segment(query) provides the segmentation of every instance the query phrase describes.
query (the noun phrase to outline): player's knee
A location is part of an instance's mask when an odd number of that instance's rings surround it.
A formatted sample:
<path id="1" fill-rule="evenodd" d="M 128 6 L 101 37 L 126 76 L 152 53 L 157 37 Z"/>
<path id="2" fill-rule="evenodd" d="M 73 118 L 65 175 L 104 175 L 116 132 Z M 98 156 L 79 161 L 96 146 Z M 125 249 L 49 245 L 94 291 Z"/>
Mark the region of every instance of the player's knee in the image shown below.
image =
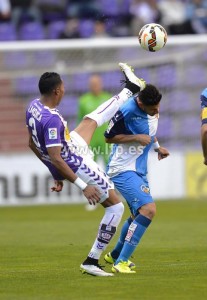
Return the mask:
<path id="1" fill-rule="evenodd" d="M 109 212 L 112 213 L 118 216 L 120 216 L 120 218 L 121 218 L 124 212 L 124 206 L 122 202 L 120 202 L 116 204 L 106 208 L 107 211 L 111 211 Z"/>
<path id="2" fill-rule="evenodd" d="M 152 220 L 155 215 L 156 215 L 156 207 L 155 203 L 149 203 L 145 205 L 144 205 L 139 209 L 139 213 L 143 215 Z"/>
<path id="3" fill-rule="evenodd" d="M 121 202 L 119 203 L 118 204 L 118 212 L 121 217 L 122 217 L 122 216 L 124 212 L 124 206 L 122 202 Z"/>
<path id="4" fill-rule="evenodd" d="M 116 204 L 106 208 L 105 210 L 107 215 L 109 216 L 110 214 L 110 224 L 111 226 L 115 226 L 117 228 L 122 218 L 124 211 L 124 206 L 122 202 L 120 202 Z"/>

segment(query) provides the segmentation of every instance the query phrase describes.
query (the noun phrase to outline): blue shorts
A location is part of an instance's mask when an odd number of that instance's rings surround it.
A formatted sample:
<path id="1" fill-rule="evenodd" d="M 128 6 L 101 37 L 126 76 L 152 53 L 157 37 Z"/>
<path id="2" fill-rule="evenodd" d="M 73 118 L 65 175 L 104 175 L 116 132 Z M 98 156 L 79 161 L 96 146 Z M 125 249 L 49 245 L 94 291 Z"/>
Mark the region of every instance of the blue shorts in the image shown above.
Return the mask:
<path id="1" fill-rule="evenodd" d="M 111 178 L 111 180 L 114 184 L 116 188 L 121 194 L 124 197 L 128 204 L 130 210 L 133 215 L 136 216 L 139 208 L 146 204 L 154 202 L 150 193 L 150 191 L 147 178 L 140 175 L 133 171 L 128 171 L 121 173 L 118 175 Z"/>

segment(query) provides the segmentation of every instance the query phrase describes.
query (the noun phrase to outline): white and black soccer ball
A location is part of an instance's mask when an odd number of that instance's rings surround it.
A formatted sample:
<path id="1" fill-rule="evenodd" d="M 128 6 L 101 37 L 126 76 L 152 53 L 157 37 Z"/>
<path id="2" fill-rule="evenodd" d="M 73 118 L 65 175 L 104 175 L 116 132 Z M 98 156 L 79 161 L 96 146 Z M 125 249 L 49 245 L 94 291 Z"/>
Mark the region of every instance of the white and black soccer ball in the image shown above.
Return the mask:
<path id="1" fill-rule="evenodd" d="M 162 26 L 159 24 L 154 23 L 150 23 L 143 26 L 140 31 L 138 36 L 139 42 L 142 48 L 146 50 L 151 52 L 155 52 L 158 51 L 164 47 L 167 41 L 167 33 L 163 26 Z"/>

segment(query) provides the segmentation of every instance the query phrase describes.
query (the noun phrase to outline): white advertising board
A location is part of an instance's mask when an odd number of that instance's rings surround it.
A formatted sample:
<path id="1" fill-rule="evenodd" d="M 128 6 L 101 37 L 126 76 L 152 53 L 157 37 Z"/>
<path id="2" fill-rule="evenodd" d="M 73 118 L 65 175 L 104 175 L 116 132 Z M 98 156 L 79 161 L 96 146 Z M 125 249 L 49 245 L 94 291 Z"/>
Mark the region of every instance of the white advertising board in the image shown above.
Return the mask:
<path id="1" fill-rule="evenodd" d="M 16 205 L 50 203 L 78 203 L 87 201 L 78 188 L 65 180 L 63 191 L 60 193 L 52 193 L 49 189 L 53 186 L 53 181 L 47 168 L 32 154 L 17 154 L 13 155 L 0 155 L 0 205 Z M 149 171 L 148 178 L 150 183 L 151 193 L 155 199 L 169 199 L 185 197 L 185 181 L 184 158 L 183 154 L 178 153 L 174 153 L 168 158 L 162 161 L 157 161 L 157 155 L 153 153 L 150 153 L 149 160 Z"/>

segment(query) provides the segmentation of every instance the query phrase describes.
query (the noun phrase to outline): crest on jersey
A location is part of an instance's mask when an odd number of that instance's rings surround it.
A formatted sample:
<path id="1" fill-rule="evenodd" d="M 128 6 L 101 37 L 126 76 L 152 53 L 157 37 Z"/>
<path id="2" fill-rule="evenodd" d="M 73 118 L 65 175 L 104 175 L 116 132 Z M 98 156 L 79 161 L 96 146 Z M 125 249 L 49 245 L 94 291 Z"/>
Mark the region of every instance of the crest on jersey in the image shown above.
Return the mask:
<path id="1" fill-rule="evenodd" d="M 49 135 L 49 139 L 57 139 L 57 128 L 48 128 Z"/>
<path id="2" fill-rule="evenodd" d="M 146 193 L 149 194 L 150 192 L 150 188 L 148 186 L 142 185 L 141 186 L 141 190 Z"/>
<path id="3" fill-rule="evenodd" d="M 203 120 L 207 118 L 207 107 L 206 107 L 202 109 L 202 116 L 201 114 L 202 120 Z"/>

